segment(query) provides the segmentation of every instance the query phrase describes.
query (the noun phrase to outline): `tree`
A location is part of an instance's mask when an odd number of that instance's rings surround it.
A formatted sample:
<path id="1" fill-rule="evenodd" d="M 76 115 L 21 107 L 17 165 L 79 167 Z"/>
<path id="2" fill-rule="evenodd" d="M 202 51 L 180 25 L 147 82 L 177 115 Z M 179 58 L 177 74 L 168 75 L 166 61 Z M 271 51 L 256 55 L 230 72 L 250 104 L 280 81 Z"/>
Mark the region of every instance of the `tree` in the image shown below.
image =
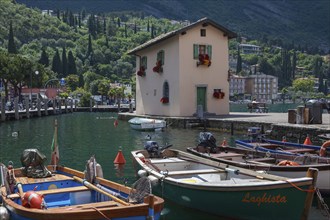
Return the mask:
<path id="1" fill-rule="evenodd" d="M 53 58 L 52 63 L 52 71 L 56 73 L 61 74 L 62 72 L 62 66 L 60 57 L 58 49 L 57 48 Z"/>
<path id="2" fill-rule="evenodd" d="M 68 63 L 66 53 L 66 49 L 67 48 L 63 47 L 62 54 L 62 77 L 66 77 L 68 74 Z"/>
<path id="3" fill-rule="evenodd" d="M 17 51 L 14 39 L 13 29 L 12 26 L 12 22 L 10 22 L 9 32 L 8 41 L 8 53 L 15 54 L 17 54 Z"/>
<path id="4" fill-rule="evenodd" d="M 79 82 L 79 76 L 77 75 L 72 74 L 68 75 L 65 79 L 66 85 L 69 89 L 70 87 L 70 91 L 75 91 L 77 89 Z"/>
<path id="5" fill-rule="evenodd" d="M 236 72 L 237 74 L 241 72 L 242 70 L 242 58 L 241 58 L 239 46 L 237 48 L 237 61 Z"/>
<path id="6" fill-rule="evenodd" d="M 46 67 L 50 66 L 49 65 L 49 58 L 47 53 L 43 47 L 41 54 L 41 56 L 38 62 L 39 63 L 45 66 Z"/>
<path id="7" fill-rule="evenodd" d="M 76 66 L 75 59 L 71 50 L 70 50 L 68 54 L 68 69 L 67 73 L 70 74 L 77 74 L 77 70 Z"/>
<path id="8" fill-rule="evenodd" d="M 300 79 L 295 79 L 292 84 L 292 88 L 293 87 L 295 91 L 309 92 L 313 92 L 314 88 L 314 80 L 310 79 L 302 78 L 298 78 Z"/>

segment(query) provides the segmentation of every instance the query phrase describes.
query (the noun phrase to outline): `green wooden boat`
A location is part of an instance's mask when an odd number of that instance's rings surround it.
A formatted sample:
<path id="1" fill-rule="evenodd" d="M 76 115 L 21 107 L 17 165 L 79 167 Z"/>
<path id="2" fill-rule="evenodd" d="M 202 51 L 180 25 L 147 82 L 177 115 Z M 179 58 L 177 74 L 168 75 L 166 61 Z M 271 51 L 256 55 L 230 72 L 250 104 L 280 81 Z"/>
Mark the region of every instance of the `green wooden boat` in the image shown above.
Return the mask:
<path id="1" fill-rule="evenodd" d="M 318 170 L 312 168 L 307 172 L 307 176 L 302 178 L 289 178 L 271 175 L 225 164 L 198 157 L 182 151 L 166 149 L 160 151 L 147 149 L 150 151 L 144 150 L 132 151 L 133 157 L 142 169 L 137 172 L 141 176 L 147 176 L 151 181 L 154 190 L 165 198 L 173 201 L 181 205 L 225 217 L 237 219 L 307 219 L 314 193 Z"/>

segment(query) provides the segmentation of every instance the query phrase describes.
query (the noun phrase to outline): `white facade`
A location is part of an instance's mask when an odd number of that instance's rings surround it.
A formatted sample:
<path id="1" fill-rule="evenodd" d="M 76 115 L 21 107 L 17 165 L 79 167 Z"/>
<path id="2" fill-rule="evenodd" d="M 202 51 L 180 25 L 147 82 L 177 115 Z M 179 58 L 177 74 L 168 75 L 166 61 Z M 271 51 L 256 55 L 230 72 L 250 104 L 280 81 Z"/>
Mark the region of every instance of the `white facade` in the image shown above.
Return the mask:
<path id="1" fill-rule="evenodd" d="M 245 85 L 246 77 L 235 75 L 231 75 L 230 80 L 230 96 L 234 96 L 236 94 L 245 94 Z"/>
<path id="2" fill-rule="evenodd" d="M 265 102 L 277 98 L 278 90 L 278 77 L 277 77 L 270 75 L 262 74 L 258 74 L 249 76 L 246 81 L 247 87 L 246 85 L 247 90 L 246 92 L 251 94 L 252 97 L 257 99 L 259 101 L 263 101 Z"/>
<path id="3" fill-rule="evenodd" d="M 137 71 L 145 65 L 144 77 L 137 75 L 136 84 L 136 114 L 168 116 L 191 116 L 196 115 L 198 106 L 201 106 L 206 113 L 220 115 L 229 114 L 229 80 L 228 72 L 229 68 L 228 63 L 228 40 L 236 36 L 236 34 L 228 30 L 209 19 L 205 18 L 183 28 L 160 36 L 130 51 L 129 54 L 136 55 Z M 160 57 L 157 55 L 161 50 L 163 53 L 163 59 L 162 72 L 154 72 L 153 69 Z M 201 65 L 199 53 L 204 53 L 203 57 L 209 56 L 208 61 Z M 215 98 L 213 93 L 222 91 L 220 97 Z M 167 98 L 168 102 L 162 103 L 163 98 Z"/>

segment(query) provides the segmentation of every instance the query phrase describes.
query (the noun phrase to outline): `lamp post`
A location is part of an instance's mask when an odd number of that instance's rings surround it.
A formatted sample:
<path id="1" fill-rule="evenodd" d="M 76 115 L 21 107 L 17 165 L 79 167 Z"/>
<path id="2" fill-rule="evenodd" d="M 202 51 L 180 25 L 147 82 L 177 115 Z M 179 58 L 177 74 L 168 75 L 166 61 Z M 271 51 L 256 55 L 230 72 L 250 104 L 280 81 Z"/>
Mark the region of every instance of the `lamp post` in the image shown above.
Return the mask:
<path id="1" fill-rule="evenodd" d="M 30 74 L 30 99 L 32 102 L 32 71 Z M 38 75 L 39 73 L 39 71 L 35 71 L 35 74 Z"/>

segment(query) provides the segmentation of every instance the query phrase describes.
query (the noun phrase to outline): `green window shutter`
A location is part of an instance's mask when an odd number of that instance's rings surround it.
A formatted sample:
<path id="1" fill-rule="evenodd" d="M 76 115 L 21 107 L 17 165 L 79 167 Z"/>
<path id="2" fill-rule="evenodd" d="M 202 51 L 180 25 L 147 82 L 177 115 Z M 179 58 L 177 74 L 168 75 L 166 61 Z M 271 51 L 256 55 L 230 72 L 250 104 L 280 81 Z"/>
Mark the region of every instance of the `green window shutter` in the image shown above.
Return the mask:
<path id="1" fill-rule="evenodd" d="M 198 44 L 194 44 L 193 47 L 193 57 L 194 59 L 198 59 L 199 51 L 199 45 Z"/>
<path id="2" fill-rule="evenodd" d="M 141 61 L 141 65 L 144 66 L 145 69 L 147 69 L 147 57 L 145 56 L 143 57 L 142 57 Z"/>
<path id="3" fill-rule="evenodd" d="M 207 45 L 207 54 L 208 54 L 210 59 L 212 59 L 212 46 L 211 45 Z"/>
<path id="4" fill-rule="evenodd" d="M 163 66 L 165 62 L 164 57 L 165 59 L 165 54 L 164 50 L 160 51 L 162 52 L 161 55 L 162 64 Z"/>

